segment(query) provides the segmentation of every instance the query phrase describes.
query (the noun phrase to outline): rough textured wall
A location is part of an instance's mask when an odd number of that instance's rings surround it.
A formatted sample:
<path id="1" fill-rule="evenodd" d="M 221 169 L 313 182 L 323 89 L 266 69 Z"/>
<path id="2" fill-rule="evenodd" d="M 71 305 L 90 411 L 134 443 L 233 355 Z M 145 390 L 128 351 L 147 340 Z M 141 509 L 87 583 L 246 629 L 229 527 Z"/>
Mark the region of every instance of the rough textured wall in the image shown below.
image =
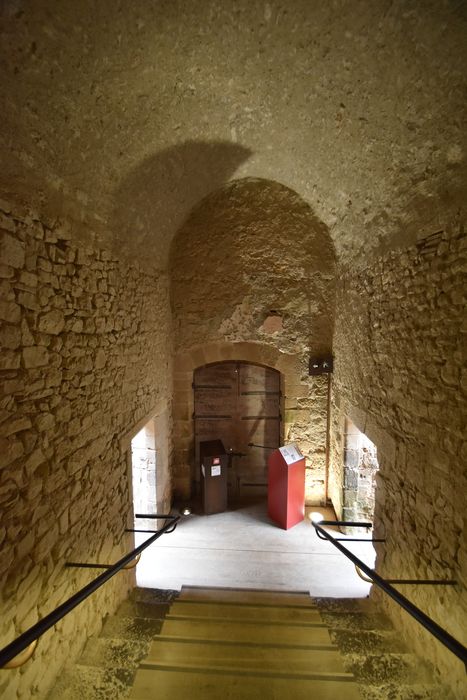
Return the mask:
<path id="1" fill-rule="evenodd" d="M 142 2 L 119 0 L 3 0 L 0 4 L 1 36 L 0 150 L 4 153 L 0 178 L 5 186 L 48 201 L 60 198 L 104 236 L 107 229 L 136 257 L 150 249 L 153 255 L 165 257 L 176 232 L 195 203 L 230 179 L 255 176 L 281 180 L 307 200 L 331 232 L 340 256 L 355 259 L 435 226 L 439 215 L 438 200 L 455 212 L 464 199 L 466 168 L 465 123 L 466 3 L 459 0 L 335 0 L 315 2 L 308 0 L 234 0 L 162 0 Z M 29 192 L 33 179 L 40 184 Z"/>
<path id="2" fill-rule="evenodd" d="M 174 242 L 170 262 L 175 352 L 180 355 L 199 348 L 199 365 L 205 364 L 202 346 L 211 343 L 255 343 L 264 350 L 255 361 L 268 365 L 268 356 L 278 351 L 284 360 L 282 369 L 275 359 L 274 366 L 284 373 L 285 409 L 285 439 L 299 441 L 314 473 L 308 472 L 308 498 L 317 502 L 324 497 L 324 479 L 327 395 L 322 378 L 308 377 L 308 362 L 310 355 L 330 350 L 332 342 L 334 303 L 334 253 L 328 232 L 298 195 L 278 183 L 264 180 L 248 179 L 232 183 L 202 201 L 185 223 Z M 176 441 L 181 450 L 182 440 L 191 440 L 192 429 L 187 418 Z M 181 402 L 176 390 L 175 412 Z M 236 355 L 234 359 L 251 359 Z"/>
<path id="3" fill-rule="evenodd" d="M 411 599 L 456 637 L 465 644 L 467 554 L 464 527 L 466 508 L 465 395 L 467 388 L 465 362 L 465 283 L 467 239 L 458 223 L 451 229 L 425 238 L 401 254 L 394 252 L 340 282 L 336 328 L 335 422 L 339 425 L 346 414 L 376 444 L 380 465 L 376 493 L 376 529 L 388 539 L 378 550 L 378 569 L 389 577 L 457 579 L 459 586 L 442 588 L 421 586 L 403 589 Z M 425 655 L 435 660 L 446 678 L 458 679 L 458 698 L 463 697 L 459 686 L 465 677 L 462 664 L 384 597 L 383 602 L 390 614 Z M 343 457 L 341 446 L 334 451 L 333 463 L 339 470 Z"/>
<path id="4" fill-rule="evenodd" d="M 112 563 L 131 547 L 132 541 L 123 533 L 131 512 L 127 456 L 120 447 L 120 439 L 161 400 L 167 400 L 170 367 L 167 281 L 143 275 L 138 268 L 121 264 L 104 250 L 83 249 L 70 240 L 70 227 L 0 203 L 0 279 L 1 403 L 0 496 L 1 626 L 0 647 L 7 643 L 97 575 L 63 567 L 66 560 Z M 129 573 L 119 575 L 40 640 L 33 659 L 20 671 L 1 672 L 0 695 L 11 698 L 43 694 L 59 667 L 78 652 L 88 634 L 97 630 L 103 615 L 112 610 L 133 581 Z"/>

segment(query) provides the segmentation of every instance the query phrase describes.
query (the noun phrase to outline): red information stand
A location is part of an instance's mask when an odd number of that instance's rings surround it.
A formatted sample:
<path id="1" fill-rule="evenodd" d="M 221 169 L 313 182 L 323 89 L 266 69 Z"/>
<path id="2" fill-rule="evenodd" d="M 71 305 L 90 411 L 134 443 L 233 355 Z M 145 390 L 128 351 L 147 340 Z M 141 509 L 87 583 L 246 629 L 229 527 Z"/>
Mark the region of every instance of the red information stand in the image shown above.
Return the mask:
<path id="1" fill-rule="evenodd" d="M 284 529 L 288 529 L 304 520 L 305 509 L 305 459 L 295 444 L 290 444 L 275 450 L 270 454 L 268 462 L 268 514 L 271 519 Z"/>

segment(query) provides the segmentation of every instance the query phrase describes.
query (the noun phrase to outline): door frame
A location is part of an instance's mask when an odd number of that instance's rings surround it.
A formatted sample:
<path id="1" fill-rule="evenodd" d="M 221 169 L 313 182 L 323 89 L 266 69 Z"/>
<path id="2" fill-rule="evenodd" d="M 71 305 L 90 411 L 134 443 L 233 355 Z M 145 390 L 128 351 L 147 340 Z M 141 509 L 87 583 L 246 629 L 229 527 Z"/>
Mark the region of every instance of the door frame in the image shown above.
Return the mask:
<path id="1" fill-rule="evenodd" d="M 283 443 L 284 429 L 283 413 L 284 409 L 283 376 L 280 370 L 264 363 L 256 362 L 245 359 L 232 359 L 234 358 L 205 363 L 193 369 L 193 379 L 192 383 L 193 395 L 193 411 L 192 415 L 193 423 L 193 448 L 191 478 L 191 490 L 192 494 L 199 495 L 200 474 L 200 468 L 198 464 L 196 420 L 197 418 L 195 408 L 195 373 L 199 370 L 211 367 L 230 364 L 234 364 L 238 367 L 242 365 L 247 366 L 261 367 L 277 375 L 279 391 L 279 409 L 278 442 L 279 446 Z M 240 490 L 235 487 L 236 491 Z M 240 380 L 238 376 L 237 382 Z"/>

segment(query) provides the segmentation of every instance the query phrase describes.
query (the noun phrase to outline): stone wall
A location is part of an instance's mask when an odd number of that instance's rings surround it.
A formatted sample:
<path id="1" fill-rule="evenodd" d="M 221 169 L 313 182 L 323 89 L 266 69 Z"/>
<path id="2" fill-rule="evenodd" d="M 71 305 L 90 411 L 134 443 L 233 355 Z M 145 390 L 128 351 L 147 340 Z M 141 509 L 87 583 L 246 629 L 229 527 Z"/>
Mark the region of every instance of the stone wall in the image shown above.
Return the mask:
<path id="1" fill-rule="evenodd" d="M 182 227 L 173 244 L 171 258 L 171 296 L 176 354 L 174 383 L 175 476 L 180 496 L 187 497 L 193 458 L 192 383 L 194 369 L 208 362 L 231 359 L 255 362 L 277 368 L 283 377 L 283 440 L 297 440 L 307 459 L 307 499 L 309 503 L 320 503 L 325 497 L 324 475 L 325 471 L 327 394 L 325 378 L 308 376 L 309 355 L 331 351 L 334 313 L 334 255 L 328 231 L 314 216 L 308 205 L 295 193 L 275 181 L 247 179 L 231 183 L 202 201 Z"/>
<path id="2" fill-rule="evenodd" d="M 345 420 L 344 449 L 343 520 L 359 522 L 373 522 L 374 514 L 376 479 L 377 472 L 379 468 L 376 447 L 353 423 L 350 419 Z M 361 536 L 362 532 L 359 528 L 346 527 L 343 531 L 347 534 L 352 534 Z"/>
<path id="3" fill-rule="evenodd" d="M 463 529 L 466 506 L 465 444 L 463 437 L 467 376 L 463 361 L 465 342 L 465 278 L 467 241 L 460 226 L 448 231 L 436 233 L 404 251 L 394 251 L 366 268 L 341 278 L 338 293 L 335 345 L 336 369 L 334 384 L 333 492 L 339 504 L 338 482 L 342 471 L 343 446 L 340 440 L 344 418 L 348 416 L 376 445 L 380 467 L 376 491 L 376 532 L 388 539 L 378 550 L 377 567 L 387 577 L 457 579 L 457 587 L 404 587 L 404 593 L 465 645 L 467 551 Z M 462 664 L 385 597 L 382 602 L 396 623 L 425 656 L 435 661 L 444 676 L 458 682 L 457 693 L 461 697 L 460 685 L 464 677 Z"/>
<path id="4" fill-rule="evenodd" d="M 131 492 L 127 453 L 121 446 L 121 438 L 157 405 L 170 409 L 170 333 L 166 276 L 157 279 L 117 260 L 106 251 L 83 248 L 74 239 L 72 226 L 56 221 L 43 221 L 38 215 L 2 202 L 0 208 L 0 279 L 1 403 L 0 496 L 1 626 L 0 647 L 9 642 L 96 576 L 96 572 L 64 568 L 66 560 L 112 563 L 133 545 L 124 529 L 131 520 Z M 43 695 L 64 662 L 76 656 L 89 633 L 98 631 L 103 615 L 112 611 L 133 582 L 132 573 L 121 573 L 40 640 L 34 658 L 20 670 L 1 673 L 0 692 L 3 698 L 27 698 L 36 693 Z"/>

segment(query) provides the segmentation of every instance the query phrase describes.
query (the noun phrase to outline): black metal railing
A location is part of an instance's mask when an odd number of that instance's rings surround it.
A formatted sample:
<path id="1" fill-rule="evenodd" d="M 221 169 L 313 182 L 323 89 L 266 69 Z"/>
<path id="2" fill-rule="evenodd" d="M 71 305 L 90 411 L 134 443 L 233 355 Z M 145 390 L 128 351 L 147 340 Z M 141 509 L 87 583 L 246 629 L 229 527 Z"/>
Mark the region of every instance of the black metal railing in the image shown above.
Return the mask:
<path id="1" fill-rule="evenodd" d="M 16 639 L 0 650 L 0 669 L 28 647 L 82 602 L 98 589 L 118 572 L 123 569 L 145 549 L 158 539 L 162 535 L 174 530 L 181 516 L 163 515 L 142 516 L 138 517 L 165 519 L 169 521 L 144 542 L 136 547 L 111 566 L 107 570 L 81 589 L 50 613 L 23 633 Z M 108 565 L 98 565 L 103 568 Z"/>
<path id="2" fill-rule="evenodd" d="M 467 672 L 467 648 L 463 645 L 391 585 L 387 580 L 383 578 L 340 543 L 340 539 L 332 536 L 323 526 L 338 526 L 371 527 L 371 523 L 364 523 L 322 520 L 318 523 L 311 522 L 317 534 L 329 541 L 362 571 L 380 588 L 404 609 L 447 648 L 463 662 Z M 453 581 L 446 581 L 446 585 L 452 585 Z"/>

